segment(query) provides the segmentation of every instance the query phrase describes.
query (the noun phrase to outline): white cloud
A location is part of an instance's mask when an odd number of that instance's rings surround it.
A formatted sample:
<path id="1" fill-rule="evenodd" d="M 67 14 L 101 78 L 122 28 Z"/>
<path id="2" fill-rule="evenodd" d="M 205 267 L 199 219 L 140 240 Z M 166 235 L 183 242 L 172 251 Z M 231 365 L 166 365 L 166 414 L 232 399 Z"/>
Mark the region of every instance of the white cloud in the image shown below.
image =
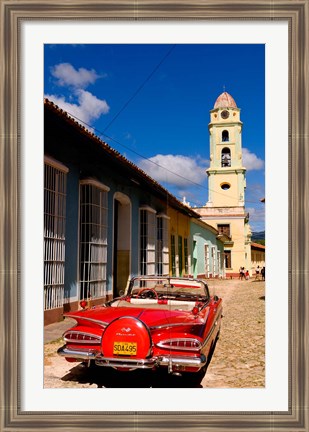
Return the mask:
<path id="1" fill-rule="evenodd" d="M 77 88 L 86 88 L 90 84 L 92 84 L 100 77 L 95 70 L 88 70 L 84 68 L 79 68 L 77 71 L 70 63 L 61 63 L 51 68 L 51 75 L 57 79 L 56 84 L 59 86 L 69 86 Z"/>
<path id="2" fill-rule="evenodd" d="M 206 176 L 205 170 L 207 166 L 199 157 L 193 158 L 181 155 L 171 155 L 173 154 L 165 155 L 159 154 L 146 160 L 141 160 L 138 165 L 148 174 L 153 178 L 159 182 L 163 182 L 178 186 L 183 186 L 192 185 L 192 182 L 199 184 L 205 180 Z"/>
<path id="3" fill-rule="evenodd" d="M 81 89 L 75 91 L 78 100 L 78 104 L 72 103 L 67 102 L 63 96 L 59 97 L 55 95 L 45 95 L 45 97 L 52 101 L 61 108 L 66 111 L 73 116 L 82 121 L 88 124 L 97 119 L 103 114 L 107 114 L 110 108 L 105 100 L 98 99 L 98 98 L 89 92 Z"/>
<path id="4" fill-rule="evenodd" d="M 251 151 L 243 147 L 243 153 L 242 151 L 243 159 L 243 166 L 248 170 L 246 171 L 255 170 L 260 170 L 264 168 L 264 161 L 256 156 L 255 154 L 250 152 Z"/>
<path id="5" fill-rule="evenodd" d="M 71 92 L 69 96 L 70 102 L 66 101 L 65 96 L 49 95 L 45 96 L 57 105 L 77 119 L 88 124 L 99 118 L 103 114 L 107 114 L 110 108 L 106 101 L 98 98 L 94 95 L 85 89 L 89 84 L 94 84 L 97 79 L 103 77 L 98 75 L 94 69 L 88 70 L 82 67 L 77 70 L 70 63 L 61 63 L 51 68 L 51 75 L 57 79 L 56 84 L 63 87 L 69 87 Z"/>

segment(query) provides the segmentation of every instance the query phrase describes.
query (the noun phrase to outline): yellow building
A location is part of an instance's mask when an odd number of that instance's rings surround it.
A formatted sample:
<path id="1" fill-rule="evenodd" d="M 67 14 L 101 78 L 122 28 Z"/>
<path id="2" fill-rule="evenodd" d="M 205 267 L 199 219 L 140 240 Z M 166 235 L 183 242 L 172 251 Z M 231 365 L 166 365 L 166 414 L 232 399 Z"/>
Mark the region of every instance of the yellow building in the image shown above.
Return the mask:
<path id="1" fill-rule="evenodd" d="M 190 228 L 190 217 L 169 206 L 167 210 L 167 214 L 169 218 L 169 224 L 170 236 L 169 240 L 170 260 L 170 275 L 175 276 L 181 276 L 188 275 L 190 271 L 190 254 L 189 250 Z"/>
<path id="2" fill-rule="evenodd" d="M 245 209 L 246 169 L 242 164 L 242 123 L 240 117 L 240 110 L 232 96 L 224 91 L 217 99 L 213 108 L 210 112 L 209 132 L 210 136 L 210 166 L 207 170 L 209 191 L 208 200 L 205 207 L 195 209 L 204 221 L 216 228 L 220 232 L 228 236 L 229 240 L 224 242 L 226 277 L 233 277 L 238 276 L 240 267 L 244 267 L 252 276 L 251 251 L 251 232 L 249 224 L 249 216 Z"/>

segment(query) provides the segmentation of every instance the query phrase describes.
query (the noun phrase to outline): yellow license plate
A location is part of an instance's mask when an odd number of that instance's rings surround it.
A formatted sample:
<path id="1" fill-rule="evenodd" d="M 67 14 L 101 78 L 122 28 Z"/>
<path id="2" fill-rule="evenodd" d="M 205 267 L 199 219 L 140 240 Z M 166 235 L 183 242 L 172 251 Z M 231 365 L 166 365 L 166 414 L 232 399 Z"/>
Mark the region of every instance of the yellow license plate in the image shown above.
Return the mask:
<path id="1" fill-rule="evenodd" d="M 137 343 L 135 342 L 114 342 L 113 349 L 113 354 L 135 356 L 137 353 Z"/>

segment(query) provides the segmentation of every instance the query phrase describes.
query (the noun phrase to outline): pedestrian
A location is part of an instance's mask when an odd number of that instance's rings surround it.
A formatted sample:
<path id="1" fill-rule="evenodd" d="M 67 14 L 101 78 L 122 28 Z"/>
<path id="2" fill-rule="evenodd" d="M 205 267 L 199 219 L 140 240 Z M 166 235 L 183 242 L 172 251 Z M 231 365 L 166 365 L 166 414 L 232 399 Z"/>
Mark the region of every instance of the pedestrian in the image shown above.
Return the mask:
<path id="1" fill-rule="evenodd" d="M 262 280 L 265 281 L 265 266 L 264 266 L 261 271 Z"/>
<path id="2" fill-rule="evenodd" d="M 249 272 L 250 271 L 246 270 L 245 277 L 246 280 L 249 280 Z"/>
<path id="3" fill-rule="evenodd" d="M 245 276 L 244 267 L 240 267 L 239 272 L 239 279 L 241 279 L 241 281 L 244 277 Z"/>
<path id="4" fill-rule="evenodd" d="M 241 281 L 242 277 L 242 267 L 240 267 L 239 270 L 239 278 Z"/>
<path id="5" fill-rule="evenodd" d="M 255 280 L 257 280 L 261 277 L 259 276 L 260 274 L 260 269 L 259 264 L 256 269 L 256 275 Z"/>

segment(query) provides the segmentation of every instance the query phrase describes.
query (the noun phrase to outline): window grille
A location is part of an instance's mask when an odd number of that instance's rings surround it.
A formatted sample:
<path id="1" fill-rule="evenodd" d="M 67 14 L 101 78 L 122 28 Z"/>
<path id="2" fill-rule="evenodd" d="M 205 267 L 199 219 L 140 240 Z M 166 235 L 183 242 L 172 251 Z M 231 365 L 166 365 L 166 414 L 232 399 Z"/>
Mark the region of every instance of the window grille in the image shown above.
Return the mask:
<path id="1" fill-rule="evenodd" d="M 140 209 L 140 275 L 155 275 L 156 265 L 156 216 L 155 211 L 149 208 Z"/>
<path id="2" fill-rule="evenodd" d="M 168 238 L 168 218 L 164 215 L 158 215 L 157 220 L 157 275 L 169 275 L 169 261 Z"/>
<path id="3" fill-rule="evenodd" d="M 212 276 L 214 277 L 216 274 L 216 248 L 213 246 L 211 249 L 212 265 Z"/>
<path id="4" fill-rule="evenodd" d="M 97 182 L 84 180 L 80 185 L 80 298 L 82 299 L 103 297 L 106 293 L 106 278 L 107 256 L 107 232 L 108 200 L 107 188 Z"/>
<path id="5" fill-rule="evenodd" d="M 179 236 L 178 239 L 178 250 L 179 268 L 179 276 L 182 276 L 183 272 L 183 247 L 182 236 Z"/>
<path id="6" fill-rule="evenodd" d="M 205 272 L 206 277 L 209 277 L 210 267 L 209 250 L 209 245 L 207 244 L 205 244 L 204 248 Z"/>
<path id="7" fill-rule="evenodd" d="M 172 276 L 176 276 L 176 250 L 175 235 L 171 235 L 171 256 L 172 272 Z"/>
<path id="8" fill-rule="evenodd" d="M 46 158 L 44 168 L 44 310 L 59 308 L 63 306 L 64 296 L 64 281 L 65 259 L 65 243 L 66 183 L 66 177 L 68 170 L 56 162 L 53 166 Z"/>
<path id="9" fill-rule="evenodd" d="M 185 274 L 189 275 L 189 258 L 188 243 L 188 239 L 186 238 L 184 238 L 184 266 Z"/>
<path id="10" fill-rule="evenodd" d="M 222 271 L 221 260 L 221 255 L 220 251 L 217 251 L 217 270 L 218 268 L 217 272 L 219 275 L 220 271 Z"/>

